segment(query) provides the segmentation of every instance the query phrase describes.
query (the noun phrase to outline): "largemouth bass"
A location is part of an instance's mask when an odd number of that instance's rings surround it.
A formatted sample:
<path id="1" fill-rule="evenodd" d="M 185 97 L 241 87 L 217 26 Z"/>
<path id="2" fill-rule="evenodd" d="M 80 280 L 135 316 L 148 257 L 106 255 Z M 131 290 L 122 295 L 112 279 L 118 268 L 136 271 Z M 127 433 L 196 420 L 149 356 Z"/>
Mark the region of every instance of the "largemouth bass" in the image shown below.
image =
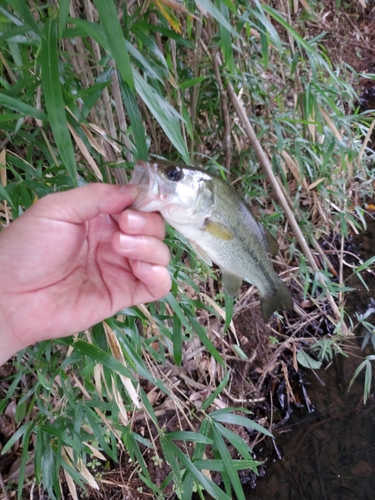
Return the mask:
<path id="1" fill-rule="evenodd" d="M 276 274 L 268 257 L 268 252 L 276 254 L 278 250 L 277 242 L 264 226 L 255 219 L 246 203 L 233 187 L 222 179 L 199 168 L 165 162 L 151 162 L 138 161 L 135 166 L 131 183 L 141 185 L 140 193 L 132 206 L 136 210 L 143 212 L 158 211 L 168 223 L 189 240 L 193 248 L 201 259 L 211 266 L 213 261 L 220 267 L 225 291 L 232 296 L 238 294 L 243 278 L 257 287 L 261 296 L 261 307 L 264 320 L 268 322 L 273 312 L 282 309 L 293 309 L 293 303 L 291 295 L 287 287 Z"/>

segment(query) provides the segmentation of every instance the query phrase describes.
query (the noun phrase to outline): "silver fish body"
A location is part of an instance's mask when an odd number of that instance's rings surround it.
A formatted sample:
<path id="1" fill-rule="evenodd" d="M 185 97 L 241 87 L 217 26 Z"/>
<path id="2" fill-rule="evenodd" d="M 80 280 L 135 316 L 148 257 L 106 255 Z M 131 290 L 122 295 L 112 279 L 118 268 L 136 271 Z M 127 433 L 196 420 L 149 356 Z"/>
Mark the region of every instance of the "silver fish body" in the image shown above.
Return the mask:
<path id="1" fill-rule="evenodd" d="M 260 292 L 263 317 L 267 322 L 273 312 L 280 309 L 293 309 L 293 302 L 289 290 L 276 274 L 268 257 L 268 252 L 277 253 L 277 243 L 264 227 L 255 219 L 246 203 L 232 186 L 219 177 L 208 173 L 199 168 L 164 162 L 149 162 L 137 161 L 131 183 L 141 185 L 140 193 L 133 205 L 134 209 L 145 212 L 158 211 L 168 223 L 190 241 L 197 254 L 210 265 L 214 262 L 220 267 L 225 290 L 232 295 L 236 295 L 243 278 L 255 285 Z"/>

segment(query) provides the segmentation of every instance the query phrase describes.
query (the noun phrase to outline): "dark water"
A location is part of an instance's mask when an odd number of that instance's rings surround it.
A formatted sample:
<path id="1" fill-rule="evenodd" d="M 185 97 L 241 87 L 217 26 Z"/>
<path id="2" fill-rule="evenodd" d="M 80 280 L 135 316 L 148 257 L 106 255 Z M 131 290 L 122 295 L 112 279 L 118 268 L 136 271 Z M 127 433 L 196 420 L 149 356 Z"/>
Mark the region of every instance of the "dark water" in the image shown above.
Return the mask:
<path id="1" fill-rule="evenodd" d="M 348 394 L 347 390 L 352 374 L 359 363 L 358 359 L 337 357 L 335 361 L 327 371 L 319 370 L 319 376 L 324 385 L 315 379 L 314 375 L 307 375 L 307 383 L 312 383 L 307 388 L 308 395 L 315 407 L 314 411 L 302 419 L 296 414 L 291 417 L 289 425 L 282 428 L 279 434 L 275 433 L 277 446 L 282 459 L 268 459 L 264 477 L 257 479 L 256 488 L 247 490 L 246 498 L 254 500 L 358 500 L 375 498 L 375 397 L 371 396 L 365 406 L 362 401 L 363 389 L 363 378 L 359 377 Z"/>
<path id="2" fill-rule="evenodd" d="M 319 381 L 312 372 L 306 373 L 305 388 L 315 410 L 300 417 L 297 411 L 292 414 L 287 426 L 274 433 L 276 437 L 277 452 L 265 449 L 259 451 L 258 460 L 267 456 L 264 476 L 256 479 L 256 487 L 247 489 L 246 497 L 251 500 L 356 500 L 375 499 L 375 394 L 371 394 L 364 406 L 363 401 L 364 372 L 356 379 L 349 393 L 348 386 L 355 370 L 366 355 L 375 353 L 370 340 L 365 348 L 360 350 L 366 330 L 358 328 L 356 332 L 357 336 L 346 347 L 353 355 L 348 358 L 338 355 L 327 369 L 318 371 Z M 356 314 L 365 315 L 368 322 L 375 325 L 375 275 L 368 272 L 364 275 L 369 291 L 356 279 L 351 279 L 350 285 L 356 287 L 356 291 L 351 293 L 346 305 L 347 312 L 354 318 Z M 353 242 L 353 248 L 365 260 L 375 254 L 375 221 L 370 219 L 368 230 Z"/>

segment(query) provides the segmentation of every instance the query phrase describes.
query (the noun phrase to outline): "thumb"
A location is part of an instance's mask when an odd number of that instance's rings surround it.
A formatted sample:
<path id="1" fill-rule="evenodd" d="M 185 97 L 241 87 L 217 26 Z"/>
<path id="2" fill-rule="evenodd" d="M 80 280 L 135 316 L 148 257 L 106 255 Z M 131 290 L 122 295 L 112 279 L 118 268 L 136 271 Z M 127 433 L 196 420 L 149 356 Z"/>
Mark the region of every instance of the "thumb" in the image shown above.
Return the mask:
<path id="1" fill-rule="evenodd" d="M 50 194 L 41 199 L 27 211 L 35 216 L 42 216 L 61 221 L 78 224 L 89 220 L 101 214 L 117 214 L 133 203 L 139 192 L 139 187 L 136 185 L 131 185 L 121 186 L 95 183 L 81 187 L 75 188 L 65 192 Z"/>

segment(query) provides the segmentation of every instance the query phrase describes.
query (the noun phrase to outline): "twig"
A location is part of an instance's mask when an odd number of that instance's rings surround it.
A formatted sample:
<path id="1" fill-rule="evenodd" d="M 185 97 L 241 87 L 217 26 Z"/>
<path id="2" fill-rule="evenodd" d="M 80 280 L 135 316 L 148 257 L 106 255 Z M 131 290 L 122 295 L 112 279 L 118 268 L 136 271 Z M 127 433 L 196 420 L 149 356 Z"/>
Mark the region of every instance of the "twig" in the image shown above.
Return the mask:
<path id="1" fill-rule="evenodd" d="M 357 164 L 361 170 L 363 177 L 366 178 L 366 175 L 361 161 L 365 150 L 367 146 L 371 136 L 372 135 L 375 124 L 375 120 L 373 120 L 368 130 L 357 158 Z"/>
<path id="2" fill-rule="evenodd" d="M 121 96 L 119 84 L 118 74 L 113 59 L 109 64 L 114 67 L 114 71 L 112 77 L 112 91 L 116 109 L 119 126 L 122 135 L 123 141 L 127 149 L 125 153 L 126 158 L 128 162 L 133 162 L 133 156 L 130 151 L 131 151 L 131 144 L 129 139 L 126 133 L 127 129 L 127 125 L 123 106 Z M 121 184 L 125 185 L 127 182 L 126 174 L 124 169 L 116 169 L 119 175 L 118 176 L 121 180 Z"/>
<path id="3" fill-rule="evenodd" d="M 193 65 L 194 69 L 194 78 L 198 78 L 200 72 L 201 43 L 200 45 L 202 31 L 202 27 L 203 13 L 199 10 L 199 17 L 195 18 L 195 46 L 194 61 Z M 191 98 L 191 122 L 194 124 L 196 121 L 196 114 L 199 88 L 199 84 L 193 86 Z M 191 138 L 190 150 L 192 156 L 194 149 L 194 133 L 192 140 Z"/>
<path id="4" fill-rule="evenodd" d="M 231 159 L 232 155 L 231 150 L 231 131 L 229 115 L 228 108 L 228 103 L 227 94 L 225 91 L 222 81 L 218 61 L 214 54 L 214 48 L 211 52 L 213 61 L 215 75 L 217 83 L 219 88 L 220 96 L 221 106 L 224 122 L 224 141 L 225 163 L 225 167 L 229 172 L 231 165 Z"/>
<path id="5" fill-rule="evenodd" d="M 3 491 L 4 496 L 4 500 L 10 500 L 10 498 L 7 491 L 4 480 L 1 473 L 0 474 L 0 485 Z"/>
<path id="6" fill-rule="evenodd" d="M 315 248 L 321 257 L 322 259 L 326 264 L 328 268 L 333 275 L 333 276 L 337 276 L 337 272 L 328 258 L 315 238 L 311 235 L 311 239 Z"/>
<path id="7" fill-rule="evenodd" d="M 183 111 L 181 94 L 179 84 L 179 80 L 177 67 L 176 44 L 175 40 L 171 39 L 170 42 L 170 46 L 174 73 L 175 87 L 176 92 L 179 111 L 181 115 L 182 117 L 183 115 Z M 182 133 L 185 144 L 186 144 L 186 131 L 185 124 L 183 121 L 181 124 Z"/>
<path id="8" fill-rule="evenodd" d="M 339 266 L 339 280 L 340 288 L 342 288 L 344 279 L 343 276 L 343 272 L 344 260 L 343 256 L 344 250 L 344 237 L 342 234 L 341 239 L 340 251 Z M 341 290 L 339 293 L 339 304 L 341 304 L 343 300 L 343 293 Z"/>

